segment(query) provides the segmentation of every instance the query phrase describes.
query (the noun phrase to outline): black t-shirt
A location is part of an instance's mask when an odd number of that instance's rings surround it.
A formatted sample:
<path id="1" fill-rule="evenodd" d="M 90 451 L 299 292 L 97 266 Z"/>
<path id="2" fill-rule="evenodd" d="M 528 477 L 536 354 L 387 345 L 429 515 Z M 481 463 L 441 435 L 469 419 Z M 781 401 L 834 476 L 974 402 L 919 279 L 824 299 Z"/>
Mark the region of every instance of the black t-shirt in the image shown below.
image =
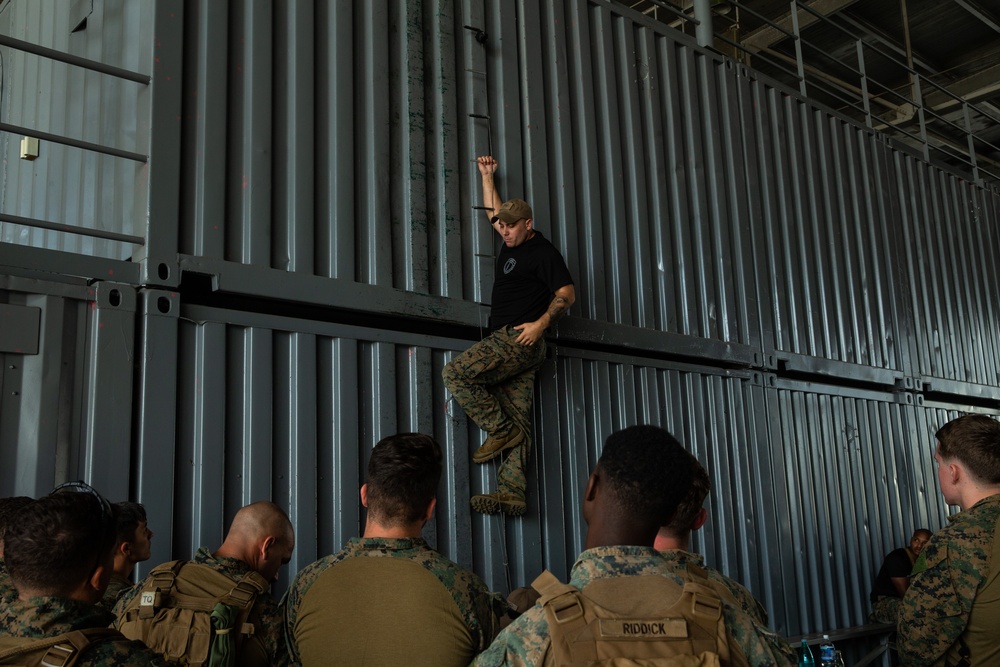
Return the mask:
<path id="1" fill-rule="evenodd" d="M 908 577 L 912 571 L 913 565 L 906 548 L 899 548 L 889 553 L 885 558 L 876 578 L 870 598 L 873 603 L 879 596 L 900 597 L 891 579 L 901 577 Z"/>
<path id="2" fill-rule="evenodd" d="M 557 289 L 573 283 L 572 278 L 560 253 L 540 232 L 535 231 L 533 236 L 514 248 L 508 248 L 505 243 L 498 254 L 493 287 L 490 321 L 490 328 L 494 330 L 510 325 L 518 325 L 536 320 L 546 311 Z"/>

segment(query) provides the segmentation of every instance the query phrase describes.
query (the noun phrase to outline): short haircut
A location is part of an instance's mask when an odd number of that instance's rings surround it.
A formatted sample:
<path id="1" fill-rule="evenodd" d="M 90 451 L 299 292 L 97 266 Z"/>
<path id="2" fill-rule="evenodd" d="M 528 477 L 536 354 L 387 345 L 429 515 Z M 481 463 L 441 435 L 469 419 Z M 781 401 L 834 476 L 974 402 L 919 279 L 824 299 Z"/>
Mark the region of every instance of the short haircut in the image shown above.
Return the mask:
<path id="1" fill-rule="evenodd" d="M 270 501 L 257 501 L 238 510 L 230 526 L 227 538 L 231 535 L 235 535 L 242 539 L 253 541 L 260 540 L 270 536 L 282 543 L 288 542 L 294 545 L 294 530 L 289 517 L 285 510 L 275 503 Z"/>
<path id="2" fill-rule="evenodd" d="M 695 520 L 702 508 L 711 488 L 709 477 L 707 472 L 698 459 L 688 452 L 690 458 L 691 474 L 689 479 L 683 481 L 682 486 L 686 488 L 686 493 L 678 506 L 672 519 L 665 527 L 670 534 L 676 536 L 683 536 L 691 531 Z"/>
<path id="3" fill-rule="evenodd" d="M 986 415 L 966 415 L 950 421 L 937 431 L 938 451 L 942 459 L 956 459 L 964 465 L 970 475 L 977 481 L 991 485 L 1000 485 L 1000 422 Z"/>
<path id="4" fill-rule="evenodd" d="M 911 537 L 911 540 L 920 534 L 924 534 L 930 537 L 934 535 L 929 529 L 923 528 L 919 528 L 914 531 Z"/>
<path id="5" fill-rule="evenodd" d="M 643 425 L 630 427 L 611 434 L 607 439 L 597 465 L 609 483 L 623 511 L 647 527 L 656 528 L 669 524 L 687 491 L 687 482 L 692 476 L 691 456 L 671 434 L 659 427 Z"/>
<path id="6" fill-rule="evenodd" d="M 86 580 L 98 564 L 107 564 L 111 558 L 115 537 L 115 522 L 113 509 L 102 502 L 99 496 L 82 493 L 64 493 L 60 492 L 43 497 L 24 507 L 17 520 L 9 526 L 5 537 L 4 560 L 17 590 L 25 588 L 40 595 L 65 596 Z"/>
<path id="7" fill-rule="evenodd" d="M 127 501 L 115 503 L 117 518 L 117 523 L 116 548 L 125 543 L 129 543 L 135 540 L 135 535 L 139 524 L 147 521 L 147 514 L 142 504 Z"/>
<path id="8" fill-rule="evenodd" d="M 5 531 L 8 525 L 17 517 L 19 513 L 25 506 L 34 501 L 33 498 L 25 496 L 14 496 L 0 499 L 0 542 L 3 541 Z"/>
<path id="9" fill-rule="evenodd" d="M 440 446 L 430 436 L 418 433 L 402 433 L 384 438 L 373 449 L 367 469 L 367 490 L 368 510 L 378 522 L 387 525 L 408 525 L 419 521 L 431 500 L 435 497 L 442 470 L 442 454 Z"/>

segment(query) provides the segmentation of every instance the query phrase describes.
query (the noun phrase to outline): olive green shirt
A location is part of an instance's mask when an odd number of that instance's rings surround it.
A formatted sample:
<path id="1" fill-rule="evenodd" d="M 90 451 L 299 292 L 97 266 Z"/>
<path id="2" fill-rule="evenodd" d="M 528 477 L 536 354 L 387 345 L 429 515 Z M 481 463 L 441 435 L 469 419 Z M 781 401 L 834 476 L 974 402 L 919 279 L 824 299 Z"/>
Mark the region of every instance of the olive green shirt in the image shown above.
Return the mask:
<path id="1" fill-rule="evenodd" d="M 286 637 L 291 660 L 306 667 L 333 665 L 371 666 L 404 665 L 411 667 L 457 667 L 467 665 L 474 656 L 488 646 L 499 630 L 498 614 L 506 610 L 505 603 L 489 591 L 482 579 L 431 549 L 422 538 L 353 538 L 340 553 L 325 557 L 302 570 L 293 581 L 283 601 Z"/>

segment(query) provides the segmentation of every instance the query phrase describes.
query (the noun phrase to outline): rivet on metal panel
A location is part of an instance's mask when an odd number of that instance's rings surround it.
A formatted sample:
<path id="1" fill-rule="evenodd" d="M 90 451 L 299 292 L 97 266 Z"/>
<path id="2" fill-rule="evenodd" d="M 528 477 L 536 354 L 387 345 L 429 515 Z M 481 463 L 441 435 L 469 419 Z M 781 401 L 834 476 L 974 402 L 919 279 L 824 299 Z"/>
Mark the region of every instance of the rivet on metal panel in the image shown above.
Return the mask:
<path id="1" fill-rule="evenodd" d="M 18 396 L 19 394 L 19 392 L 17 391 L 12 391 L 11 394 L 13 396 Z"/>

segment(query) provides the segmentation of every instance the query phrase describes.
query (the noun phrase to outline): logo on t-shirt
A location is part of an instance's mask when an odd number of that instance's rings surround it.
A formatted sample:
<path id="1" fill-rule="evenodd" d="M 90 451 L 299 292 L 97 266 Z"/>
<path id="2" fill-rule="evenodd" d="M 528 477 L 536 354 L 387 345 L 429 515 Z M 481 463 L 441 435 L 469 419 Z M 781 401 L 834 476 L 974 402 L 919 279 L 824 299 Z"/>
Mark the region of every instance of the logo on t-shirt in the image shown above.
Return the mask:
<path id="1" fill-rule="evenodd" d="M 509 274 L 515 268 L 516 264 L 516 260 L 513 258 L 509 258 L 506 262 L 503 268 L 504 274 Z"/>

